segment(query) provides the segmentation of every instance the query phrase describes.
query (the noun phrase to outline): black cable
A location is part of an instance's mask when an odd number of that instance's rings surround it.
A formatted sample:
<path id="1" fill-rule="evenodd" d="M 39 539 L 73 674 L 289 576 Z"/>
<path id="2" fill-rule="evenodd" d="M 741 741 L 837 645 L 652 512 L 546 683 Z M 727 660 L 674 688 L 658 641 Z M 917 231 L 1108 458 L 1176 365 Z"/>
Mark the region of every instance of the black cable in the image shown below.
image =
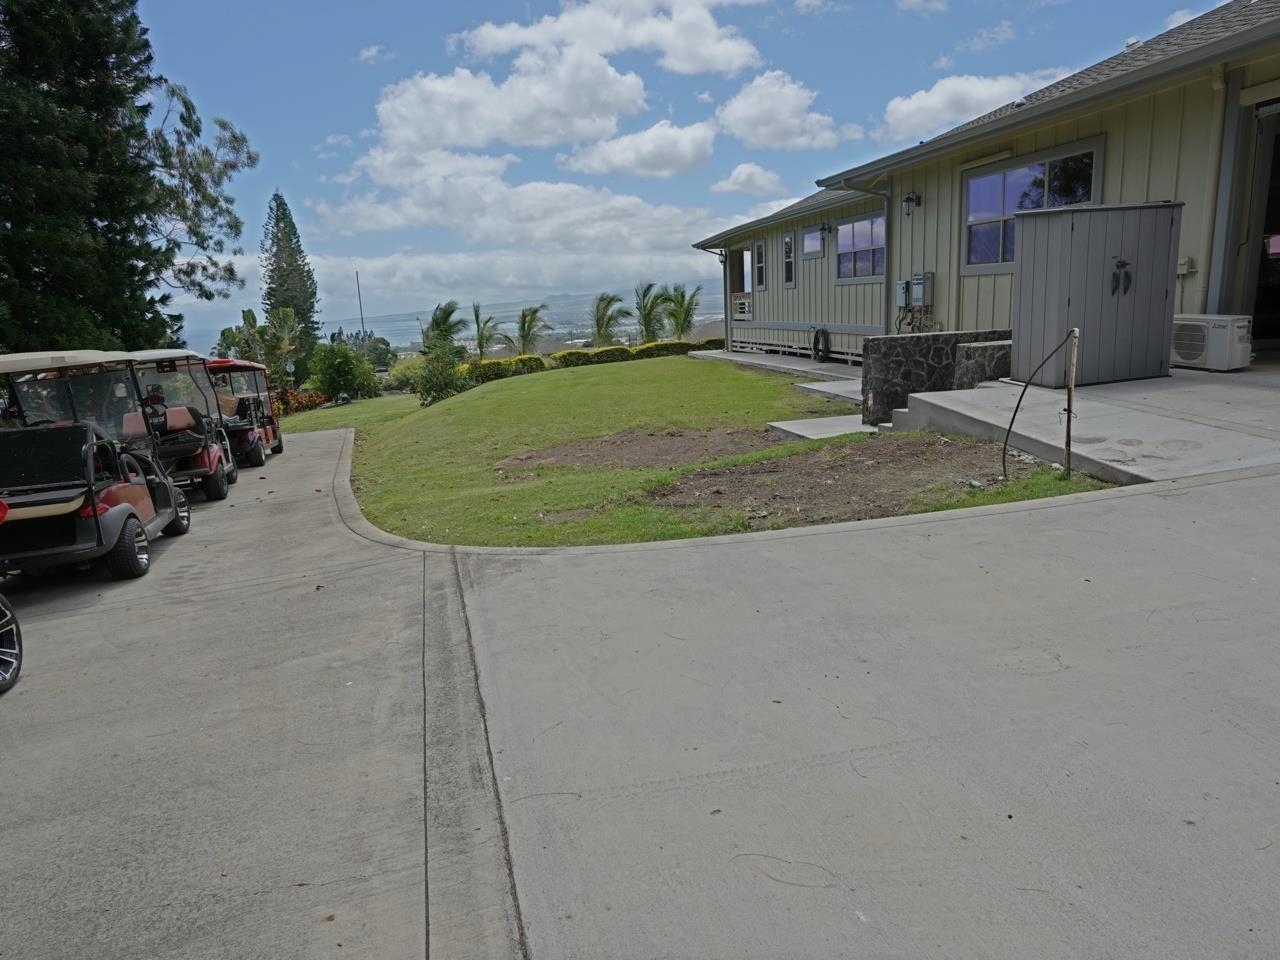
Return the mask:
<path id="1" fill-rule="evenodd" d="M 1015 420 L 1020 408 L 1021 403 L 1031 382 L 1050 359 L 1069 342 L 1074 332 L 1074 328 L 1055 349 L 1048 354 L 1026 380 L 1021 391 L 1006 432 L 1002 448 L 1002 473 L 1003 479 L 1008 480 L 1007 465 L 1007 453 L 1009 440 Z"/>

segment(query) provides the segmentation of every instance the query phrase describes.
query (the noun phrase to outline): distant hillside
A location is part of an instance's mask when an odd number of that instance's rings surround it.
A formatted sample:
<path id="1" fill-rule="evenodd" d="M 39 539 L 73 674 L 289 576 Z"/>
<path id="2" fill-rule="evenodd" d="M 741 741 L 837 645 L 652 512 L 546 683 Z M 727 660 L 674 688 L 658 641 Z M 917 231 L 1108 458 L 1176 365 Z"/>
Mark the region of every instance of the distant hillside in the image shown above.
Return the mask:
<path id="1" fill-rule="evenodd" d="M 586 333 L 590 326 L 590 316 L 597 293 L 556 294 L 544 298 L 482 304 L 483 313 L 509 325 L 518 318 L 521 309 L 540 302 L 548 305 L 542 316 L 551 324 L 553 335 L 560 339 L 570 339 L 569 335 L 576 332 Z M 419 338 L 419 319 L 425 325 L 434 307 L 434 303 L 419 310 L 365 317 L 365 328 L 397 345 L 407 344 Z M 696 323 L 701 323 L 724 316 L 721 278 L 683 280 L 688 289 L 702 285 Z M 361 328 L 358 317 L 325 321 L 325 333 L 332 333 L 340 324 L 347 332 Z M 615 291 L 628 306 L 634 299 L 633 290 Z M 471 319 L 471 302 L 467 301 L 461 305 L 460 313 Z M 633 322 L 623 324 L 622 330 L 635 330 Z"/>

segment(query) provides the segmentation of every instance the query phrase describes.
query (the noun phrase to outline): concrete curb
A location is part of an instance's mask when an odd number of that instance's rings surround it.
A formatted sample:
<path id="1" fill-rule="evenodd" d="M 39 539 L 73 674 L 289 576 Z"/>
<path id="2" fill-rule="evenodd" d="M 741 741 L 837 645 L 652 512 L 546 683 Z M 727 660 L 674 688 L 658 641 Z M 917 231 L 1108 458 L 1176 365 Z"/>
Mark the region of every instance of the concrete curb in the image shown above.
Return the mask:
<path id="1" fill-rule="evenodd" d="M 1160 496 L 1183 490 L 1258 477 L 1280 475 L 1280 465 L 1251 467 L 1180 479 L 1133 484 L 1110 489 L 1035 500 L 910 515 L 778 530 L 640 543 L 560 547 L 492 547 L 436 544 L 408 539 L 379 529 L 363 516 L 351 486 L 351 457 L 355 431 L 344 427 L 342 447 L 333 478 L 333 494 L 340 519 L 355 536 L 390 547 L 422 553 L 512 557 L 592 555 L 687 549 L 704 545 L 755 546 L 772 541 L 845 535 L 885 528 L 959 522 L 991 516 L 1061 509 L 1089 502 L 1139 496 Z"/>

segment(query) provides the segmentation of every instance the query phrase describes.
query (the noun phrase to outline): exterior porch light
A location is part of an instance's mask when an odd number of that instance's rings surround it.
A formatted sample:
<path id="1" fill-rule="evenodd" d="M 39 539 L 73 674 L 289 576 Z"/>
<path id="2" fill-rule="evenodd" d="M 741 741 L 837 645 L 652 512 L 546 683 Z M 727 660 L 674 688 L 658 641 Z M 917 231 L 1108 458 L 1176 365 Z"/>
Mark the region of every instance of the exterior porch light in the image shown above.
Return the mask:
<path id="1" fill-rule="evenodd" d="M 921 206 L 922 197 L 919 193 L 912 191 L 903 197 L 901 202 L 902 216 L 908 218 L 912 216 L 913 208 Z"/>

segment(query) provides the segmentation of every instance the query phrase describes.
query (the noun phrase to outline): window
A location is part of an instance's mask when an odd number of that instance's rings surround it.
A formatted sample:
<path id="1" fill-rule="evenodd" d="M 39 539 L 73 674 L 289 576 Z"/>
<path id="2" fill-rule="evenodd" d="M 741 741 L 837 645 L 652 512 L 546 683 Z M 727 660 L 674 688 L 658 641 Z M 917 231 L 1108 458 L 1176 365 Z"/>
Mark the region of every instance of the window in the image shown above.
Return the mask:
<path id="1" fill-rule="evenodd" d="M 795 236 L 793 232 L 788 232 L 783 235 L 783 267 L 784 287 L 793 289 L 796 285 L 795 266 Z"/>
<path id="2" fill-rule="evenodd" d="M 844 280 L 883 276 L 885 272 L 885 218 L 882 213 L 840 223 L 836 225 L 837 279 Z"/>
<path id="3" fill-rule="evenodd" d="M 1015 257 L 1015 214 L 1019 211 L 1043 209 L 1092 202 L 1101 169 L 1094 159 L 1099 153 L 1097 146 L 1082 150 L 1076 147 L 1073 152 L 1034 159 L 1022 158 L 994 171 L 987 169 L 968 175 L 965 185 L 965 266 L 985 266 L 1012 263 Z"/>
<path id="4" fill-rule="evenodd" d="M 814 259 L 823 257 L 825 253 L 824 230 L 822 225 L 805 226 L 802 231 L 801 252 L 802 260 Z"/>
<path id="5" fill-rule="evenodd" d="M 754 278 L 754 290 L 764 290 L 766 286 L 765 242 L 762 240 L 755 241 L 753 258 Z"/>

